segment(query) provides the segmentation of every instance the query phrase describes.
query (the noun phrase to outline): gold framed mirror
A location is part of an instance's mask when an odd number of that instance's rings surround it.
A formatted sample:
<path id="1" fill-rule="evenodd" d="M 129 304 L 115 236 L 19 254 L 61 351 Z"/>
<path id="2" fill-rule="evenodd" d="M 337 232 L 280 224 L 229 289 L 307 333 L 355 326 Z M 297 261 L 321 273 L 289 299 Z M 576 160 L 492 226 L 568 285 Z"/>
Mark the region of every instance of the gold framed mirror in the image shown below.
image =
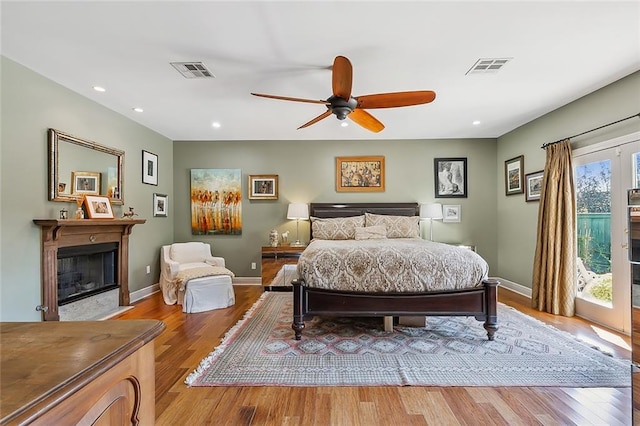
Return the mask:
<path id="1" fill-rule="evenodd" d="M 124 151 L 104 146 L 92 141 L 82 139 L 65 133 L 55 129 L 48 129 L 48 167 L 49 201 L 76 202 L 87 193 L 108 197 L 112 204 L 120 205 L 124 204 L 123 193 L 124 179 L 123 175 L 124 161 Z"/>

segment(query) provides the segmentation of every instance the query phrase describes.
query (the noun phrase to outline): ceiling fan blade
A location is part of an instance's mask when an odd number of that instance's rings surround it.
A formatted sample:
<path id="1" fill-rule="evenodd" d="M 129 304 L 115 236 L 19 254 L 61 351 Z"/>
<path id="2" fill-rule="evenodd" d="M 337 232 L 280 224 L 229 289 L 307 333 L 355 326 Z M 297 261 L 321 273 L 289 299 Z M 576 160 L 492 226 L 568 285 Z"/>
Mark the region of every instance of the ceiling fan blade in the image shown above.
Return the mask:
<path id="1" fill-rule="evenodd" d="M 356 97 L 357 101 L 358 101 L 357 108 L 375 109 L 376 108 L 387 108 L 409 106 L 423 104 L 432 102 L 436 96 L 435 92 L 431 91 L 411 91 L 407 92 L 400 92 L 365 95 Z"/>
<path id="2" fill-rule="evenodd" d="M 332 71 L 332 83 L 333 95 L 349 101 L 351 96 L 352 82 L 352 66 L 349 60 L 345 57 L 341 56 L 337 56 L 334 60 Z"/>
<path id="3" fill-rule="evenodd" d="M 324 100 L 315 100 L 298 98 L 288 97 L 273 95 L 254 93 L 251 93 L 251 95 L 267 98 L 282 100 L 311 103 L 318 104 L 329 105 L 330 103 L 328 101 Z"/>
<path id="4" fill-rule="evenodd" d="M 384 129 L 385 126 L 378 120 L 366 111 L 356 108 L 347 116 L 356 123 L 365 128 L 373 132 L 377 133 Z"/>
<path id="5" fill-rule="evenodd" d="M 331 110 L 327 110 L 327 111 L 299 127 L 298 130 L 309 126 L 316 123 L 321 120 L 331 115 L 332 114 Z"/>

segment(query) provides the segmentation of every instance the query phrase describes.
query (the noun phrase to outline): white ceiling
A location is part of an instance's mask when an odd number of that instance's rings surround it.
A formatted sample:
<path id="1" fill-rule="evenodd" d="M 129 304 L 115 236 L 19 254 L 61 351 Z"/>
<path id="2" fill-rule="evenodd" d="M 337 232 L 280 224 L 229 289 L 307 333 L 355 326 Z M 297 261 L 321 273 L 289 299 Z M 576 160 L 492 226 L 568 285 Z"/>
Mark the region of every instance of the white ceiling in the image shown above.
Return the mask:
<path id="1" fill-rule="evenodd" d="M 206 1 L 32 2 L 2 1 L 1 54 L 173 140 L 313 140 L 463 138 L 498 137 L 523 124 L 640 69 L 640 1 L 493 2 L 477 1 L 464 2 L 406 1 L 242 1 L 228 2 Z M 331 65 L 336 54 L 348 57 L 353 65 L 353 95 L 416 90 L 433 90 L 438 94 L 433 104 L 369 111 L 387 127 L 376 135 L 351 122 L 346 128 L 333 116 L 300 131 L 295 129 L 324 111 L 323 105 L 258 98 L 249 94 L 254 92 L 323 100 L 331 95 Z M 215 75 L 216 79 L 185 79 L 170 65 L 171 61 L 202 61 Z M 479 58 L 513 58 L 499 73 L 465 75 Z M 91 90 L 94 84 L 107 88 L 103 94 Z M 144 108 L 143 114 L 131 110 L 138 106 Z M 220 128 L 212 128 L 214 120 L 222 124 Z"/>

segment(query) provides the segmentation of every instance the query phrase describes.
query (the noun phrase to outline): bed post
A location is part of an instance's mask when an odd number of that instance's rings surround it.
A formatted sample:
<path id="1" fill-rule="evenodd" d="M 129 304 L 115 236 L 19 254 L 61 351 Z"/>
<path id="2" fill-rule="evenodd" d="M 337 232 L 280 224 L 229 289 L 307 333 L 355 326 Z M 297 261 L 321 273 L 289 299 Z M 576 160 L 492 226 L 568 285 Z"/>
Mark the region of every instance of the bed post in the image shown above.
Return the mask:
<path id="1" fill-rule="evenodd" d="M 487 332 L 488 340 L 494 340 L 494 335 L 498 328 L 497 323 L 497 289 L 499 282 L 494 279 L 487 279 L 482 282 L 485 288 L 485 304 L 486 318 L 484 323 L 484 327 Z"/>
<path id="2" fill-rule="evenodd" d="M 292 281 L 293 291 L 293 319 L 292 328 L 295 334 L 295 340 L 301 340 L 301 335 L 302 331 L 305 327 L 304 321 L 303 306 L 303 292 L 302 279 L 296 279 Z"/>

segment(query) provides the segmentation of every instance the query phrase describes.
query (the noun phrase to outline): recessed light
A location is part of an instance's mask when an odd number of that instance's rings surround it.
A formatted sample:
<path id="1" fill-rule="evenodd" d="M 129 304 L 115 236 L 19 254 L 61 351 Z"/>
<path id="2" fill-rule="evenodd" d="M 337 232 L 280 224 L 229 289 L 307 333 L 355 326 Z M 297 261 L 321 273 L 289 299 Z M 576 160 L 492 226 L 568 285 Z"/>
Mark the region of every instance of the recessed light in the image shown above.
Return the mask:
<path id="1" fill-rule="evenodd" d="M 216 128 L 220 128 L 221 126 L 222 125 L 218 122 L 213 122 L 212 125 L 212 127 Z"/>
<path id="2" fill-rule="evenodd" d="M 93 89 L 98 92 L 105 92 L 106 90 L 106 89 L 100 86 L 93 86 Z"/>
<path id="3" fill-rule="evenodd" d="M 348 127 L 349 123 L 344 121 L 341 123 L 342 128 L 343 127 Z"/>
<path id="4" fill-rule="evenodd" d="M 473 125 L 477 125 L 481 124 L 481 121 L 477 120 L 476 120 L 472 122 Z"/>
<path id="5" fill-rule="evenodd" d="M 133 108 L 133 111 L 140 113 L 144 111 L 143 108 L 138 107 L 134 107 L 136 108 Z"/>

